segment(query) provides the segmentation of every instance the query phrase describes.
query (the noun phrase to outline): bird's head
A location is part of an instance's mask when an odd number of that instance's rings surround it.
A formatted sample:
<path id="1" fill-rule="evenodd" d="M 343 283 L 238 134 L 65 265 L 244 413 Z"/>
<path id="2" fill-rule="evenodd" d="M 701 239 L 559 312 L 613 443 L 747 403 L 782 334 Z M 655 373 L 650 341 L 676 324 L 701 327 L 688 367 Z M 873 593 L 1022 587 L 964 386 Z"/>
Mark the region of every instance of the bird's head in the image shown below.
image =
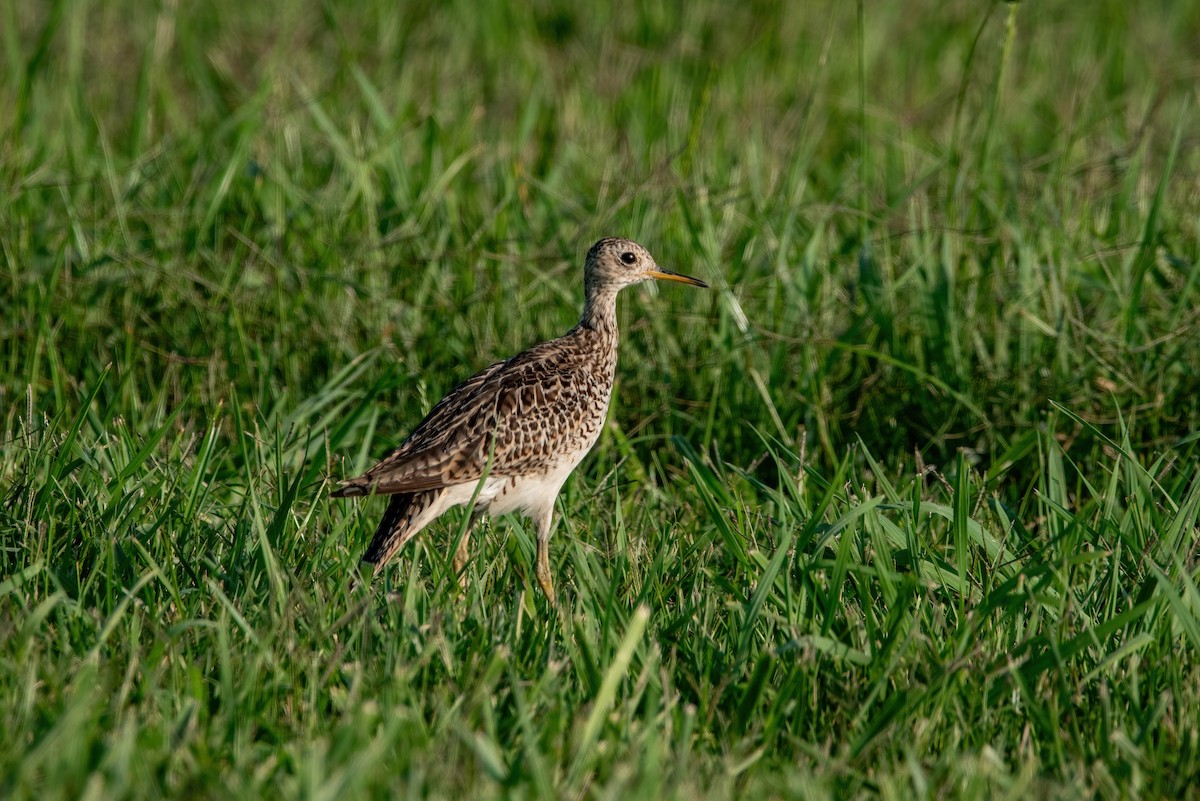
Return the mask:
<path id="1" fill-rule="evenodd" d="M 636 242 L 621 238 L 605 238 L 594 244 L 587 254 L 585 265 L 585 281 L 589 288 L 618 290 L 626 286 L 653 279 L 675 281 L 707 289 L 707 284 L 695 278 L 661 268 L 648 251 Z"/>

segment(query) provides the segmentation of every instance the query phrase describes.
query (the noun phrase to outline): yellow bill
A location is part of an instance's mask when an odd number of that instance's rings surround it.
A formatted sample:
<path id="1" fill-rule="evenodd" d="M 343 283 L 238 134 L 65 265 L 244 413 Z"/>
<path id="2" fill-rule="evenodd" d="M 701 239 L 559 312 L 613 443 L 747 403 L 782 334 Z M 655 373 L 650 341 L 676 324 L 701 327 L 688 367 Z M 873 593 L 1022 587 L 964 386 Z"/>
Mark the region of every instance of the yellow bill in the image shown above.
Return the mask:
<path id="1" fill-rule="evenodd" d="M 707 284 L 699 279 L 668 270 L 662 269 L 650 270 L 648 275 L 654 279 L 673 281 L 703 288 L 708 288 Z"/>

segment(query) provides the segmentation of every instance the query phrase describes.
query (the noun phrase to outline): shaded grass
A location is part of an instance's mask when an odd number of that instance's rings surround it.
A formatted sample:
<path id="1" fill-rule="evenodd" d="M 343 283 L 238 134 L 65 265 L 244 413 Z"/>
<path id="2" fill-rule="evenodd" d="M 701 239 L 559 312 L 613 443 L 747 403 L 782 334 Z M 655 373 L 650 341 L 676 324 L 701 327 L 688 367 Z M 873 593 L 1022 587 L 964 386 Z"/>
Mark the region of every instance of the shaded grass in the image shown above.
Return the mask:
<path id="1" fill-rule="evenodd" d="M 1080 18 L 1064 5 L 829 6 L 610 10 L 543 4 L 528 15 L 508 6 L 200 7 L 4 3 L 2 299 L 3 527 L 0 787 L 5 795 L 316 797 L 404 792 L 438 797 L 533 796 L 1182 795 L 1197 776 L 1197 377 L 1194 43 L 1200 20 L 1184 3 L 1132 13 L 1113 1 Z M 448 560 L 455 518 L 406 551 L 370 594 L 346 586 L 379 504 L 330 504 L 324 486 L 376 456 L 468 371 L 569 326 L 578 314 L 578 257 L 593 238 L 610 232 L 637 237 L 664 262 L 711 281 L 711 294 L 627 292 L 614 414 L 595 454 L 564 490 L 552 559 L 566 593 L 558 620 L 531 590 L 532 529 L 515 520 L 480 534 L 466 599 L 456 600 Z"/>

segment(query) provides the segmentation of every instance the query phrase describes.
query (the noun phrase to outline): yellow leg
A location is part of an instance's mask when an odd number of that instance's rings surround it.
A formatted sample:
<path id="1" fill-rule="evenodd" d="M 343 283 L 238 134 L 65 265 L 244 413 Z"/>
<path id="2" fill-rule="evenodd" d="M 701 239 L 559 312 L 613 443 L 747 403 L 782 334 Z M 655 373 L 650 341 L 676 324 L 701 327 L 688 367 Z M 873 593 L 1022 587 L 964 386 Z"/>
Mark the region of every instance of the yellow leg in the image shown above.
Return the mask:
<path id="1" fill-rule="evenodd" d="M 542 513 L 537 516 L 537 555 L 535 575 L 545 595 L 551 606 L 557 606 L 556 597 L 549 561 L 549 543 L 553 520 L 553 500 Z"/>
<path id="2" fill-rule="evenodd" d="M 471 532 L 469 527 L 464 533 L 455 552 L 453 559 L 453 565 L 455 573 L 461 586 L 465 588 L 467 577 L 465 570 L 466 565 L 469 559 L 469 543 Z"/>
<path id="3" fill-rule="evenodd" d="M 465 569 L 469 559 L 469 545 L 472 532 L 478 520 L 483 514 L 480 510 L 476 510 L 472 515 L 454 554 L 453 561 L 453 567 L 461 589 L 464 593 L 467 587 L 468 577 Z"/>
<path id="4" fill-rule="evenodd" d="M 556 606 L 556 596 L 549 564 L 548 540 L 539 537 L 537 543 L 537 554 L 536 577 L 543 591 L 551 606 Z"/>

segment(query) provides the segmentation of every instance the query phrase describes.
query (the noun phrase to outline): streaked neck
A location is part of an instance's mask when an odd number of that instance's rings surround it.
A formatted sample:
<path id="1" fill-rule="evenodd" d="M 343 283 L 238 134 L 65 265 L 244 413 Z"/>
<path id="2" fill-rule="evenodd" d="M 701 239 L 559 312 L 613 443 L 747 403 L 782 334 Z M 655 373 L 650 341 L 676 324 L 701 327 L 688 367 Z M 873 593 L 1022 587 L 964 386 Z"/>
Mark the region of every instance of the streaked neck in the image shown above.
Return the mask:
<path id="1" fill-rule="evenodd" d="M 589 286 L 586 292 L 585 308 L 580 321 L 580 327 L 591 329 L 604 336 L 616 339 L 618 333 L 616 311 L 617 290 L 613 288 Z"/>

